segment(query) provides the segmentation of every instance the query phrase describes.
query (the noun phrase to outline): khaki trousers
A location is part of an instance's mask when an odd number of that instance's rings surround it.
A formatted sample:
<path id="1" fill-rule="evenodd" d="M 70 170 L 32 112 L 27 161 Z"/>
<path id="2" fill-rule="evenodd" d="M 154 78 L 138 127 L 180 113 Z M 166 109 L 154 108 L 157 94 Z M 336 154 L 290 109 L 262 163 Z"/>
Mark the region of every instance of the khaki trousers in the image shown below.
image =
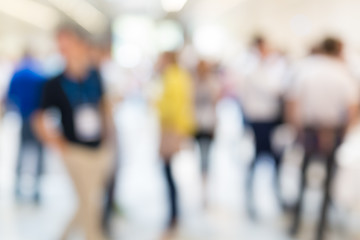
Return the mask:
<path id="1" fill-rule="evenodd" d="M 101 226 L 102 206 L 105 187 L 108 180 L 114 154 L 112 148 L 104 145 L 98 148 L 94 149 L 72 144 L 69 144 L 63 154 L 63 159 L 69 175 L 72 180 L 78 199 L 78 204 L 76 212 L 73 218 L 67 227 L 62 238 L 63 240 L 68 239 L 69 236 L 75 228 L 79 228 L 85 235 L 85 240 L 101 240 L 105 239 Z"/>

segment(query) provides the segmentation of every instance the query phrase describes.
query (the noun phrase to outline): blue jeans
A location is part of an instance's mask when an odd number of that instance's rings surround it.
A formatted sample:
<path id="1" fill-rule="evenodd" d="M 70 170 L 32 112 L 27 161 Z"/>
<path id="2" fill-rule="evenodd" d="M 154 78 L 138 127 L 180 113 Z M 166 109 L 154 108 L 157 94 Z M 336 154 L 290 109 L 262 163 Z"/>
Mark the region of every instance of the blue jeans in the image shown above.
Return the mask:
<path id="1" fill-rule="evenodd" d="M 281 167 L 281 154 L 276 153 L 272 148 L 271 140 L 271 136 L 273 132 L 278 125 L 277 121 L 272 122 L 251 122 L 250 125 L 253 129 L 255 141 L 255 154 L 254 158 L 251 163 L 248 170 L 246 180 L 246 198 L 247 209 L 249 214 L 251 218 L 256 218 L 256 211 L 255 211 L 253 191 L 254 177 L 255 170 L 260 158 L 259 159 L 260 154 L 265 153 L 270 153 L 274 161 L 275 169 L 275 173 L 273 181 L 275 194 L 280 204 L 282 205 L 281 192 L 280 190 L 279 179 Z"/>
<path id="2" fill-rule="evenodd" d="M 19 149 L 17 161 L 16 174 L 16 193 L 17 197 L 21 197 L 21 188 L 20 186 L 22 174 L 24 166 L 24 160 L 26 157 L 25 152 L 26 146 L 30 146 L 36 150 L 37 159 L 36 161 L 35 174 L 34 178 L 35 178 L 34 184 L 35 183 L 33 194 L 34 200 L 39 200 L 40 196 L 40 178 L 43 172 L 44 159 L 43 156 L 43 146 L 39 140 L 36 137 L 33 131 L 30 121 L 24 120 L 21 128 Z"/>

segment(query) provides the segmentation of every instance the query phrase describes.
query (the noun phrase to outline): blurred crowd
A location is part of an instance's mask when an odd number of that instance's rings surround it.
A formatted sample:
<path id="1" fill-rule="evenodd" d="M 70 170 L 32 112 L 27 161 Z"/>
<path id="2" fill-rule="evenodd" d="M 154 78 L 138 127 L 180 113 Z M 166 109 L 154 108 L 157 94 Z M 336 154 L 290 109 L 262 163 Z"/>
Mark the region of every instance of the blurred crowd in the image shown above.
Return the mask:
<path id="1" fill-rule="evenodd" d="M 259 221 L 254 193 L 255 170 L 264 153 L 269 155 L 274 167 L 273 189 L 283 213 L 292 215 L 288 229 L 289 235 L 296 236 L 301 226 L 305 192 L 308 185 L 308 168 L 313 161 L 319 161 L 326 170 L 322 188 L 323 197 L 314 239 L 325 240 L 332 200 L 332 191 L 338 163 L 336 152 L 358 123 L 360 105 L 359 84 L 356 73 L 347 61 L 342 41 L 335 37 L 326 37 L 311 48 L 307 56 L 295 60 L 273 47 L 263 35 L 254 36 L 247 49 L 229 63 L 207 58 L 194 53 L 186 55 L 183 49 L 161 53 L 152 62 L 152 69 L 146 77 L 148 81 L 140 79 L 144 74 L 124 69 L 112 57 L 111 36 L 97 42 L 83 30 L 73 25 L 63 25 L 57 29 L 55 38 L 61 58 L 54 69 L 47 69 L 47 64 L 36 59 L 30 51 L 26 51 L 14 67 L 9 67 L 5 63 L 0 66 L 1 75 L 10 81 L 1 97 L 1 112 L 16 111 L 21 118 L 20 145 L 17 159 L 14 195 L 18 202 L 25 197 L 22 180 L 24 163 L 27 156 L 24 150 L 28 145 L 35 149 L 37 155 L 31 199 L 36 204 L 42 204 L 41 180 L 44 170 L 44 148 L 51 148 L 60 155 L 74 186 L 78 199 L 78 205 L 73 217 L 64 228 L 62 239 L 67 239 L 75 229 L 81 229 L 88 240 L 106 239 L 111 233 L 109 226 L 114 209 L 114 192 L 121 163 L 118 133 L 113 115 L 114 111 L 125 99 L 134 94 L 140 94 L 157 113 L 159 126 L 159 140 L 158 157 L 167 191 L 168 207 L 168 220 L 164 227 L 164 237 L 169 238 L 178 225 L 181 210 L 179 193 L 174 175 L 173 157 L 184 148 L 199 149 L 199 167 L 202 181 L 204 210 L 208 207 L 206 192 L 211 164 L 211 149 L 216 138 L 218 120 L 217 105 L 223 99 L 230 99 L 236 103 L 245 125 L 251 134 L 254 145 L 254 153 L 246 174 L 246 191 L 242 193 L 245 197 L 248 217 L 254 221 Z M 295 145 L 301 147 L 303 160 L 299 169 L 301 173 L 298 199 L 291 203 L 284 201 L 280 179 L 285 151 Z M 291 139 L 276 139 L 276 133 L 285 128 L 294 135 Z"/>

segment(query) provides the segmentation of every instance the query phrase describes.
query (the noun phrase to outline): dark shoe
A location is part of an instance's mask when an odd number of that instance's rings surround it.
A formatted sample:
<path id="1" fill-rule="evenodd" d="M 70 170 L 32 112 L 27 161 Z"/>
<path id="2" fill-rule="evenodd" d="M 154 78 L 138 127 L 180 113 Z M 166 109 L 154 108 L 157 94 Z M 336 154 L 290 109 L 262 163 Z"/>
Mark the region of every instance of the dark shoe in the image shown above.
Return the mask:
<path id="1" fill-rule="evenodd" d="M 173 230 L 177 228 L 178 224 L 178 219 L 175 217 L 173 217 L 169 222 L 167 228 L 169 230 Z"/>
<path id="2" fill-rule="evenodd" d="M 299 228 L 298 224 L 293 224 L 293 225 L 289 230 L 289 235 L 293 237 L 295 237 L 298 233 Z"/>
<path id="3" fill-rule="evenodd" d="M 296 206 L 288 204 L 282 203 L 281 206 L 282 210 L 286 213 L 291 213 L 295 212 Z"/>

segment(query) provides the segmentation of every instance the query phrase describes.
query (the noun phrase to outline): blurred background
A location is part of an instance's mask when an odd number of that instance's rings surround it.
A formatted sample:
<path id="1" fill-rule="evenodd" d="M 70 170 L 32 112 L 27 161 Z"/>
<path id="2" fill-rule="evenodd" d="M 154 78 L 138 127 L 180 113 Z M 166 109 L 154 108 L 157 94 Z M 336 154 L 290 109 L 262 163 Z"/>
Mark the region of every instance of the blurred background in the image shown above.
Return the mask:
<path id="1" fill-rule="evenodd" d="M 57 32 L 60 25 L 66 23 L 84 31 L 92 45 L 94 65 L 99 64 L 105 93 L 109 96 L 116 137 L 116 162 L 113 195 L 107 232 L 110 239 L 148 240 L 167 239 L 191 240 L 274 239 L 360 239 L 360 219 L 359 152 L 360 128 L 356 124 L 348 134 L 336 154 L 336 174 L 332 175 L 331 194 L 324 236 L 316 235 L 323 198 L 323 186 L 328 171 L 323 161 L 313 161 L 305 175 L 308 179 L 301 210 L 302 224 L 295 235 L 292 230 L 293 218 L 301 190 L 304 147 L 297 140 L 297 130 L 293 123 L 283 120 L 266 132 L 256 132 L 253 117 L 268 111 L 272 106 L 257 105 L 256 96 L 268 103 L 279 97 L 279 109 L 285 102 L 298 68 L 310 72 L 311 66 L 303 64 L 325 38 L 330 36 L 340 40 L 342 48 L 341 61 L 354 82 L 352 89 L 360 90 L 360 32 L 355 28 L 360 19 L 360 1 L 354 0 L 0 0 L 0 239 L 9 240 L 58 240 L 77 207 L 77 194 L 59 152 L 45 146 L 42 152 L 21 145 L 23 119 L 17 108 L 8 103 L 10 84 L 24 56 L 31 55 L 45 79 L 50 79 L 66 70 L 67 63 L 58 46 Z M 176 185 L 179 213 L 175 231 L 165 235 L 168 216 L 167 182 L 163 178 L 161 149 L 163 136 L 162 115 L 157 103 L 164 91 L 161 57 L 164 52 L 177 52 L 177 63 L 192 82 L 193 104 L 190 115 L 196 120 L 198 129 L 188 135 L 181 148 L 171 155 L 172 174 Z M 263 134 L 270 136 L 271 151 L 264 155 L 257 154 L 259 146 L 255 142 Z M 247 80 L 271 76 L 270 84 L 247 84 Z M 214 83 L 207 85 L 201 82 L 204 72 Z M 258 68 L 259 60 L 267 58 L 271 59 L 264 68 Z M 20 175 L 18 154 L 25 150 Z M 42 170 L 39 175 L 39 153 L 44 155 Z M 50 115 L 58 126 L 60 121 L 56 112 Z M 40 195 L 33 200 L 31 194 L 37 187 Z M 251 167 L 255 157 L 260 159 L 255 170 Z M 88 239 L 81 234 L 74 234 L 73 239 Z M 22 85 L 23 95 L 32 90 Z M 17 185 L 21 186 L 22 198 L 18 196 Z M 273 178 L 278 178 L 278 183 L 274 190 Z M 328 91 L 321 88 L 316 89 L 321 98 L 321 91 Z M 261 56 L 265 44 L 267 54 Z M 96 49 L 101 51 L 101 57 L 96 55 Z M 277 168 L 278 157 L 282 167 Z"/>

